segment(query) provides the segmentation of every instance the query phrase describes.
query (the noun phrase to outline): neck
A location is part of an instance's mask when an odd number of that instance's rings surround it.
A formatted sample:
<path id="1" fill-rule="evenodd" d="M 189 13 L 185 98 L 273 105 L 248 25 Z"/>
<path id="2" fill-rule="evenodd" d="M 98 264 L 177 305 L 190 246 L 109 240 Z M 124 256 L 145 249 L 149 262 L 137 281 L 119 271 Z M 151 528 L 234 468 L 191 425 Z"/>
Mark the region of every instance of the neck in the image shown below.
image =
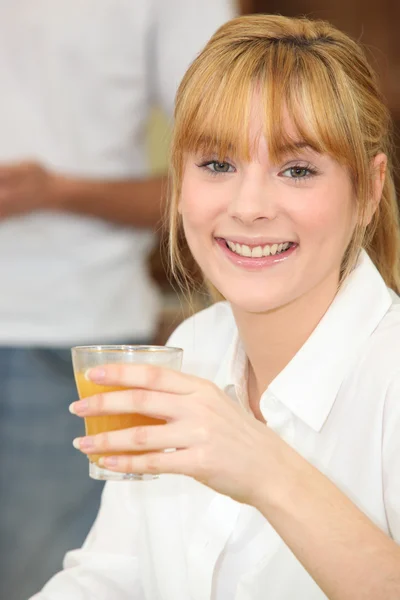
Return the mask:
<path id="1" fill-rule="evenodd" d="M 257 417 L 260 417 L 258 406 L 260 397 L 272 381 L 285 367 L 300 349 L 314 330 L 334 299 L 338 289 L 338 275 L 335 273 L 307 293 L 288 304 L 264 313 L 248 313 L 233 307 L 233 311 L 242 342 L 249 361 L 249 379 L 248 386 L 250 406 Z"/>

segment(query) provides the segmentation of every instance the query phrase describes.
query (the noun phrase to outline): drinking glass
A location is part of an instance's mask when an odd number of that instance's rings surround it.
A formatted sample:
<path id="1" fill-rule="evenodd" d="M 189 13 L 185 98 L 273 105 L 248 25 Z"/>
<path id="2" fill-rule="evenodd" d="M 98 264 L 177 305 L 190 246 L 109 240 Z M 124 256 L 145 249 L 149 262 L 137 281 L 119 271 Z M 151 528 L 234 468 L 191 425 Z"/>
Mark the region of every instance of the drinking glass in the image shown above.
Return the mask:
<path id="1" fill-rule="evenodd" d="M 72 357 L 75 379 L 80 399 L 107 392 L 124 390 L 128 388 L 121 386 L 107 386 L 95 383 L 86 378 L 86 373 L 88 369 L 102 365 L 123 363 L 128 364 L 150 364 L 180 371 L 182 361 L 183 349 L 164 346 L 127 345 L 94 345 L 92 346 L 79 346 L 72 348 Z M 94 435 L 105 432 L 140 426 L 165 424 L 165 420 L 158 419 L 140 414 L 121 414 L 119 415 L 93 416 L 84 418 L 86 435 Z M 142 480 L 155 479 L 156 475 L 129 473 L 118 473 L 99 466 L 98 462 L 100 458 L 111 454 L 89 454 L 89 476 L 94 479 L 119 481 L 128 480 Z M 144 452 L 130 451 L 128 452 L 113 452 L 112 455 L 122 454 L 127 455 L 142 454 Z"/>

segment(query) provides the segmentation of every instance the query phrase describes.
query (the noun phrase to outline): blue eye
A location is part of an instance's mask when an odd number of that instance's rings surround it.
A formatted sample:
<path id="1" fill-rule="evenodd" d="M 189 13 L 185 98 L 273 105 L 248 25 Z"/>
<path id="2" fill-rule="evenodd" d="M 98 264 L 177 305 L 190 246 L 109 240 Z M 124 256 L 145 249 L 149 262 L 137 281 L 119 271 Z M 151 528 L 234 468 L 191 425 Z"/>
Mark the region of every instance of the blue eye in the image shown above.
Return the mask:
<path id="1" fill-rule="evenodd" d="M 205 169 L 214 175 L 220 174 L 231 173 L 235 171 L 234 167 L 229 163 L 224 161 L 220 162 L 220 161 L 213 160 L 211 161 L 207 161 L 197 166 Z"/>
<path id="2" fill-rule="evenodd" d="M 284 177 L 297 180 L 304 179 L 308 178 L 316 174 L 316 170 L 311 168 L 310 166 L 305 167 L 301 166 L 293 166 L 286 169 L 281 173 Z"/>

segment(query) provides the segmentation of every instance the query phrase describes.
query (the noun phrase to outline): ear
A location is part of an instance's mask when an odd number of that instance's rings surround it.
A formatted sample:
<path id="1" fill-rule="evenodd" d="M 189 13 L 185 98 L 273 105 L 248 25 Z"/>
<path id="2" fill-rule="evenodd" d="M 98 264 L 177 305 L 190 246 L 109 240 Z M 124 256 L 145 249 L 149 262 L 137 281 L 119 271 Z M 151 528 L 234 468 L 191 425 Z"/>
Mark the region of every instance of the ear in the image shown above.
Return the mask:
<path id="1" fill-rule="evenodd" d="M 381 198 L 386 175 L 387 165 L 387 157 L 383 152 L 375 156 L 371 164 L 372 170 L 372 194 L 370 200 L 369 205 L 365 214 L 364 225 L 367 226 L 371 221 L 379 205 Z"/>

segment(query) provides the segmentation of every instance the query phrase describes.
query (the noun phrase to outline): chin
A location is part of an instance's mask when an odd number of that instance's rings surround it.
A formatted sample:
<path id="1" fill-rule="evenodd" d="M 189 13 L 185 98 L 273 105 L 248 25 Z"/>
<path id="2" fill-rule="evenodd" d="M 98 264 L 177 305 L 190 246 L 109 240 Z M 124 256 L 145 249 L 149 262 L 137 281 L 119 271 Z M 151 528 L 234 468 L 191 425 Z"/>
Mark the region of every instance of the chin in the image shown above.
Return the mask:
<path id="1" fill-rule="evenodd" d="M 240 290 L 234 290 L 231 288 L 228 290 L 221 292 L 229 303 L 236 309 L 244 312 L 256 314 L 269 312 L 278 308 L 291 301 L 292 300 L 285 295 L 275 294 L 271 295 L 270 291 L 262 293 L 259 289 L 253 293 L 247 288 L 245 294 L 243 288 Z"/>

